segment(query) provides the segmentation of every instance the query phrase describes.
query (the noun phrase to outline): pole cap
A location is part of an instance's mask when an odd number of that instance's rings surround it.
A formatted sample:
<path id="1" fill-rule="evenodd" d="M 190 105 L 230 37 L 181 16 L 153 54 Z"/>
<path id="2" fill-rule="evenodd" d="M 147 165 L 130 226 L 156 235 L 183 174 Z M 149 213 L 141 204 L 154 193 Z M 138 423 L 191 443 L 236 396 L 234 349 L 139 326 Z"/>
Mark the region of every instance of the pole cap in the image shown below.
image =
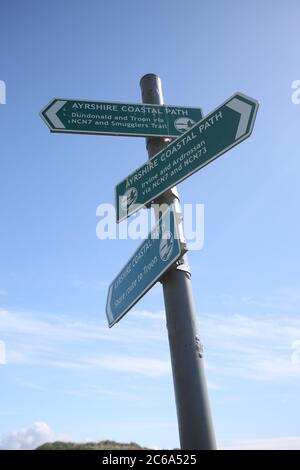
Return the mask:
<path id="1" fill-rule="evenodd" d="M 161 81 L 160 77 L 156 74 L 152 73 L 148 73 L 148 74 L 143 75 L 140 80 L 140 86 L 144 80 L 155 81 L 160 81 L 161 83 Z"/>
<path id="2" fill-rule="evenodd" d="M 143 103 L 163 105 L 164 101 L 163 96 L 161 79 L 157 74 L 150 73 L 143 76 L 140 81 L 140 85 L 142 93 L 142 97 Z"/>

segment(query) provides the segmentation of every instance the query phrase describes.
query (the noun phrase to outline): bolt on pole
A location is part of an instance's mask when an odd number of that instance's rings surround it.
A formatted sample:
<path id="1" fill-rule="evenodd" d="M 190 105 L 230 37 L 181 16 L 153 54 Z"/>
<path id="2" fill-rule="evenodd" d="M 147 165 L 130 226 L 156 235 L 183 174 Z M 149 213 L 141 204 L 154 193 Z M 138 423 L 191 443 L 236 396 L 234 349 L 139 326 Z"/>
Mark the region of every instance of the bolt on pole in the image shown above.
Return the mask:
<path id="1" fill-rule="evenodd" d="M 191 275 L 186 254 L 161 278 L 163 290 L 170 350 L 176 405 L 181 449 L 204 450 L 216 450 L 216 444 L 209 402 L 203 362 L 203 349 L 197 332 L 195 308 L 192 290 Z M 164 101 L 160 77 L 154 74 L 146 74 L 140 81 L 143 103 L 162 105 Z M 176 214 L 181 214 L 180 204 L 177 189 L 173 187 L 155 200 L 155 204 L 174 204 Z M 151 158 L 169 143 L 171 139 L 151 137 L 146 139 L 148 153 L 148 157 Z M 181 231 L 183 222 L 179 222 Z"/>

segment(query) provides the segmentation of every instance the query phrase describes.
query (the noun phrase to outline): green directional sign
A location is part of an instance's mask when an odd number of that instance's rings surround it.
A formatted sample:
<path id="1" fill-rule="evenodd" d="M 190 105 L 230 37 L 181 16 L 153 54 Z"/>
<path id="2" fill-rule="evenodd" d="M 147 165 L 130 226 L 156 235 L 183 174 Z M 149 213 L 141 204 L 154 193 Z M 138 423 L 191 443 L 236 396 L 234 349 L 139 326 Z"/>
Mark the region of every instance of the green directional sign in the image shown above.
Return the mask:
<path id="1" fill-rule="evenodd" d="M 117 220 L 119 222 L 152 201 L 164 192 L 206 165 L 248 137 L 252 131 L 258 107 L 257 101 L 240 93 L 236 93 L 223 104 L 166 147 L 116 186 L 116 198 Z"/>
<path id="2" fill-rule="evenodd" d="M 169 206 L 147 237 L 136 251 L 128 262 L 110 285 L 108 292 L 106 311 L 108 322 L 110 327 L 120 320 L 130 309 L 156 282 L 162 275 L 186 250 L 185 244 L 180 240 L 175 213 L 172 206 Z"/>
<path id="3" fill-rule="evenodd" d="M 183 133 L 197 122 L 202 119 L 202 111 L 198 108 L 182 107 L 163 105 L 116 103 L 72 100 L 62 99 L 54 99 L 39 113 L 52 132 L 75 133 L 111 135 L 130 136 L 144 136 L 177 137 Z"/>

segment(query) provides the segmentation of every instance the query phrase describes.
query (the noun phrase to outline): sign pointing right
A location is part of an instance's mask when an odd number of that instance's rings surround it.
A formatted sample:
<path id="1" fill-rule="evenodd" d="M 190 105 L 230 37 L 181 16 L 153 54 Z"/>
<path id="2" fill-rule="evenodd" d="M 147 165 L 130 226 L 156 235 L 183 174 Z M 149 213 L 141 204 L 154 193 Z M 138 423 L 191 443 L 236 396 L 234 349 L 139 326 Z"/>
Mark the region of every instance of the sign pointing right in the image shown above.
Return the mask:
<path id="1" fill-rule="evenodd" d="M 252 131 L 258 107 L 258 101 L 237 92 L 222 105 L 180 136 L 116 186 L 116 196 L 117 222 L 119 222 L 154 200 L 163 193 L 183 180 L 250 136 Z"/>

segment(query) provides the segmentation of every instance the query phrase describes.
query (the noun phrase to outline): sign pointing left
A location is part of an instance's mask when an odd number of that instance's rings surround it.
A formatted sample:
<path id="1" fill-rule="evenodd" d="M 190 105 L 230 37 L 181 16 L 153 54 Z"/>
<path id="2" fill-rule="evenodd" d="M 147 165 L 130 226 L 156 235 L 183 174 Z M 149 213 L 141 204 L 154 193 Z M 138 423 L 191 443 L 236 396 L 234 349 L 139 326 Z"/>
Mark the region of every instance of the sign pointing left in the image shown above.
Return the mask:
<path id="1" fill-rule="evenodd" d="M 139 247 L 114 280 L 109 287 L 107 300 L 106 311 L 109 327 L 113 326 L 117 322 L 128 312 L 131 308 L 156 282 L 166 270 L 170 268 L 183 253 L 187 250 L 185 242 L 180 237 L 175 211 L 173 206 L 169 206 L 155 225 L 148 236 Z"/>
<path id="2" fill-rule="evenodd" d="M 151 137 L 155 136 L 164 137 L 177 137 L 182 134 L 202 119 L 202 112 L 200 108 L 181 107 L 162 105 L 135 104 L 107 102 L 100 102 L 77 100 L 54 99 L 41 111 L 40 115 L 52 132 L 76 133 L 110 135 Z"/>
<path id="3" fill-rule="evenodd" d="M 52 123 L 53 127 L 59 129 L 65 129 L 65 126 L 59 118 L 57 114 L 63 107 L 67 102 L 62 100 L 57 100 L 45 111 L 45 115 L 48 120 L 49 123 Z"/>

